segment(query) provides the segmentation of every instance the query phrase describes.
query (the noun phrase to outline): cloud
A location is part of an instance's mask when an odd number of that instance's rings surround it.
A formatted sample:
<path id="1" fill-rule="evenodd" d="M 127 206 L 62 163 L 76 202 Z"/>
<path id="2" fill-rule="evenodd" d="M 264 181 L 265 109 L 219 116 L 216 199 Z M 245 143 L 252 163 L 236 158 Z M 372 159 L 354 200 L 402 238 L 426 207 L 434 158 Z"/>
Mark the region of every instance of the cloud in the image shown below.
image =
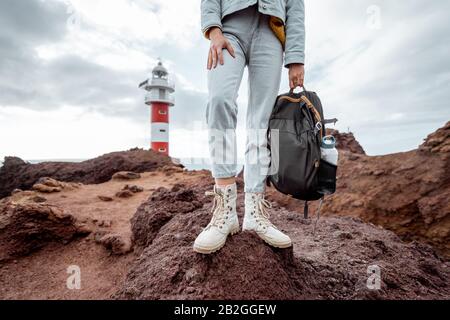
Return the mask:
<path id="1" fill-rule="evenodd" d="M 0 96 L 0 105 L 14 103 L 19 100 L 28 101 L 33 99 L 33 93 L 28 89 L 39 79 L 36 79 L 36 69 L 39 68 L 40 62 L 34 51 L 35 46 L 42 43 L 51 43 L 63 39 L 65 28 L 65 6 L 58 3 L 52 3 L 50 4 L 39 1 L 21 1 L 5 0 L 0 3 L 0 86 L 2 94 Z"/>
<path id="2" fill-rule="evenodd" d="M 155 47 L 165 42 L 165 37 L 177 42 L 175 48 L 185 48 L 189 39 L 201 37 L 199 35 L 187 37 L 185 33 L 175 31 L 179 27 L 199 24 L 196 20 L 183 22 L 173 25 L 175 17 L 168 17 L 172 13 L 181 14 L 171 6 L 167 6 L 165 2 L 131 1 L 64 1 L 30 1 L 31 6 L 27 7 L 22 1 L 10 1 L 2 2 L 2 30 L 1 72 L 0 83 L 3 93 L 0 97 L 0 106 L 21 106 L 36 110 L 55 109 L 67 105 L 84 107 L 86 112 L 95 111 L 107 115 L 122 116 L 131 120 L 140 121 L 149 114 L 143 103 L 143 97 L 136 87 L 149 73 L 156 60 Z M 181 101 L 185 101 L 189 105 L 204 105 L 205 96 L 192 88 L 179 87 L 177 94 Z M 192 114 L 192 109 L 180 107 L 180 111 L 186 110 L 185 114 Z M 183 125 L 186 121 L 178 121 L 176 116 L 173 125 Z M 192 11 L 192 6 L 184 9 L 185 14 Z M 179 37 L 186 38 L 184 43 Z M 162 28 L 156 25 L 163 23 Z M 102 10 L 107 6 L 108 10 Z"/>
<path id="3" fill-rule="evenodd" d="M 66 12 L 66 7 L 63 3 L 52 1 L 26 1 L 2 0 L 0 3 L 0 36 L 3 38 L 9 38 L 22 45 L 34 45 L 38 43 L 43 43 L 61 40 L 64 35 L 65 27 L 67 18 L 65 14 Z"/>
<path id="4" fill-rule="evenodd" d="M 29 160 L 52 159 L 82 159 L 91 158 L 109 152 L 119 150 L 126 150 L 134 146 L 147 146 L 148 136 L 147 126 L 130 122 L 125 118 L 117 116 L 106 115 L 95 111 L 86 112 L 85 108 L 64 106 L 56 110 L 33 110 L 21 107 L 6 107 L 0 108 L 0 138 L 9 137 L 0 141 L 0 152 L 7 150 L 9 154 L 15 155 Z M 20 121 L 11 121 L 11 119 L 20 119 Z"/>
<path id="5" fill-rule="evenodd" d="M 31 157 L 74 157 L 66 148 L 55 147 L 53 132 L 59 129 L 61 142 L 70 134 L 60 128 L 61 122 L 72 131 L 79 127 L 91 134 L 101 129 L 101 139 L 89 139 L 88 135 L 80 134 L 77 146 L 80 157 L 91 156 L 82 146 L 88 144 L 95 150 L 105 150 L 104 146 L 112 147 L 103 132 L 113 141 L 129 141 L 129 146 L 148 146 L 149 132 L 149 108 L 143 104 L 145 93 L 136 87 L 148 76 L 158 57 L 162 57 L 177 84 L 176 105 L 171 111 L 171 126 L 172 152 L 185 156 L 193 148 L 203 155 L 208 148 L 202 139 L 193 139 L 197 122 L 204 124 L 207 94 L 205 61 L 208 45 L 200 33 L 200 4 L 198 0 L 177 1 L 173 0 L 37 0 L 21 1 L 5 0 L 0 3 L 0 128 L 0 157 L 9 154 L 24 154 Z M 307 16 L 307 88 L 318 92 L 323 102 L 327 117 L 339 117 L 338 129 L 345 131 L 350 128 L 370 154 L 380 154 L 411 149 L 417 146 L 425 136 L 447 121 L 450 116 L 449 100 L 450 66 L 447 56 L 450 51 L 450 23 L 447 17 L 450 3 L 442 0 L 434 2 L 432 7 L 426 0 L 397 1 L 335 0 L 314 1 L 306 0 Z M 41 148 L 29 148 L 28 140 L 17 137 L 35 132 L 39 126 L 30 126 L 26 110 L 39 121 L 40 126 L 48 128 L 40 136 Z M 244 79 L 239 96 L 239 130 L 244 131 L 247 98 L 247 84 Z M 288 91 L 287 73 L 284 69 L 280 91 Z M 137 127 L 139 138 L 134 139 L 127 134 Z M 70 116 L 62 117 L 62 110 L 68 111 Z M 101 126 L 97 127 L 94 119 L 101 119 Z M 373 17 L 380 22 L 373 27 Z M 242 133 L 239 144 L 246 139 Z M 31 150 L 37 152 L 35 156 L 29 155 Z"/>
<path id="6" fill-rule="evenodd" d="M 321 11 L 322 21 L 338 22 L 329 28 L 321 27 L 328 31 L 321 37 L 309 39 L 310 72 L 311 78 L 310 85 L 319 92 L 324 100 L 325 110 L 331 116 L 337 116 L 340 120 L 338 128 L 345 131 L 349 126 L 371 155 L 407 150 L 416 147 L 426 135 L 446 122 L 450 116 L 450 110 L 447 102 L 450 96 L 446 88 L 450 82 L 450 66 L 445 57 L 450 50 L 449 22 L 445 15 L 450 8 L 449 2 L 442 1 L 432 8 L 424 1 L 378 1 L 377 5 L 380 15 L 380 29 L 371 29 L 366 26 L 367 18 L 366 9 L 369 5 L 368 1 L 352 1 L 346 5 L 347 10 L 342 10 L 342 2 L 334 1 L 327 10 L 323 10 L 322 2 L 309 2 L 312 15 Z M 319 21 L 312 21 L 309 26 L 309 30 L 319 28 Z"/>

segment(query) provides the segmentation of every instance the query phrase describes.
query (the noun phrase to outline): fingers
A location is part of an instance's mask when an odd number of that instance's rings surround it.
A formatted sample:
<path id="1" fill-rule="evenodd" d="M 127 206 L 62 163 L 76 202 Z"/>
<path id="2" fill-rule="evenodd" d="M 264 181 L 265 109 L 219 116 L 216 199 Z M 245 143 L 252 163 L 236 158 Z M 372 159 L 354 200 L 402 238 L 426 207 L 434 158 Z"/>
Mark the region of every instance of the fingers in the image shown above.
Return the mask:
<path id="1" fill-rule="evenodd" d="M 209 51 L 207 65 L 207 69 L 210 70 L 211 70 L 212 66 L 212 57 L 211 48 Z"/>
<path id="2" fill-rule="evenodd" d="M 224 65 L 224 63 L 223 50 L 218 48 L 216 51 L 217 52 L 218 62 L 221 64 L 219 65 Z M 214 67 L 216 67 L 215 65 Z"/>
<path id="3" fill-rule="evenodd" d="M 303 74 L 300 74 L 298 78 L 298 83 L 299 87 L 303 87 L 304 81 L 304 79 Z"/>
<path id="4" fill-rule="evenodd" d="M 216 68 L 217 64 L 217 52 L 215 48 L 213 48 L 215 47 L 211 48 L 210 53 L 211 51 L 212 61 L 212 68 Z"/>
<path id="5" fill-rule="evenodd" d="M 235 53 L 234 49 L 229 41 L 227 41 L 226 44 L 226 48 L 232 57 L 235 58 Z"/>
<path id="6" fill-rule="evenodd" d="M 289 86 L 291 89 L 295 89 L 294 79 L 293 81 L 293 79 L 289 79 Z"/>
<path id="7" fill-rule="evenodd" d="M 304 75 L 303 73 L 299 73 L 301 74 L 290 75 L 289 80 L 289 85 L 291 89 L 295 89 L 297 87 L 303 87 L 304 83 Z"/>
<path id="8" fill-rule="evenodd" d="M 213 44 L 211 45 L 208 57 L 208 61 L 207 66 L 208 70 L 211 70 L 212 68 L 216 68 L 218 64 L 223 65 L 224 65 L 224 56 L 223 51 L 225 48 L 234 59 L 235 57 L 235 53 L 234 49 L 229 41 L 225 41 L 220 44 L 221 45 Z"/>
<path id="9" fill-rule="evenodd" d="M 299 84 L 297 75 L 291 75 L 289 80 L 290 86 L 291 89 L 295 89 L 298 85 Z"/>
<path id="10" fill-rule="evenodd" d="M 299 78 L 299 83 L 300 87 L 303 87 L 304 85 L 304 74 L 305 76 L 303 69 L 302 70 L 300 73 Z"/>

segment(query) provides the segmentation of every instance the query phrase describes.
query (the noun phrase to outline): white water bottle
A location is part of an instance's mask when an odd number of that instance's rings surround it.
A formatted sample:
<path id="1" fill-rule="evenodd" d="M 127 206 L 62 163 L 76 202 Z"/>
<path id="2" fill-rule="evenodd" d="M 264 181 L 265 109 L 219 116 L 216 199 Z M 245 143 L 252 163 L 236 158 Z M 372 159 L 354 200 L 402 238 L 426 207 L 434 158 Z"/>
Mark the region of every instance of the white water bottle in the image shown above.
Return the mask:
<path id="1" fill-rule="evenodd" d="M 329 135 L 324 137 L 323 136 L 321 147 L 321 156 L 322 160 L 326 161 L 326 162 L 335 166 L 337 166 L 338 162 L 338 151 L 335 146 L 336 146 L 336 140 L 333 136 Z"/>

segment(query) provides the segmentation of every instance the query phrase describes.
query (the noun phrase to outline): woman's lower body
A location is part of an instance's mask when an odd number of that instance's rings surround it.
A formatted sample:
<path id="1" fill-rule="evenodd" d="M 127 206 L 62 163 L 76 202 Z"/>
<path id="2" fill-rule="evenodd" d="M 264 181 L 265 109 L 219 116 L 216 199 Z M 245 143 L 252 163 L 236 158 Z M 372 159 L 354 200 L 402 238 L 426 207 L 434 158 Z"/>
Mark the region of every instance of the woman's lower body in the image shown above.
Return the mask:
<path id="1" fill-rule="evenodd" d="M 231 43 L 235 51 L 235 59 L 224 49 L 224 65 L 220 65 L 208 72 L 208 86 L 209 94 L 207 112 L 207 122 L 209 130 L 209 143 L 212 166 L 212 173 L 215 178 L 223 178 L 234 177 L 237 173 L 236 136 L 235 132 L 237 119 L 238 107 L 236 102 L 245 67 L 248 66 L 248 86 L 249 90 L 246 123 L 247 135 L 244 172 L 245 192 L 264 192 L 267 173 L 270 160 L 270 154 L 266 144 L 266 136 L 269 119 L 272 110 L 279 90 L 283 60 L 283 50 L 281 44 L 270 28 L 268 22 L 268 16 L 259 13 L 255 5 L 226 17 L 223 22 L 223 34 Z"/>
<path id="2" fill-rule="evenodd" d="M 245 206 L 244 229 L 256 231 L 267 243 L 279 247 L 287 247 L 291 245 L 290 239 L 273 226 L 268 219 L 267 202 L 264 198 L 265 184 L 270 164 L 270 152 L 268 148 L 266 135 L 270 116 L 279 90 L 283 60 L 283 47 L 269 26 L 269 17 L 259 13 L 255 5 L 225 17 L 222 22 L 224 36 L 229 40 L 235 51 L 235 59 L 224 49 L 224 63 L 208 71 L 208 84 L 209 96 L 206 116 L 209 132 L 209 145 L 213 177 L 217 179 L 233 178 L 237 175 L 236 133 L 237 115 L 238 111 L 237 98 L 245 67 L 248 67 L 249 89 L 246 123 L 247 133 L 244 172 L 244 177 L 246 197 Z M 210 253 L 222 248 L 228 235 L 240 231 L 236 213 L 236 184 L 220 187 L 216 186 L 214 190 L 215 204 L 212 221 L 199 236 L 194 245 L 195 251 L 203 253 Z"/>

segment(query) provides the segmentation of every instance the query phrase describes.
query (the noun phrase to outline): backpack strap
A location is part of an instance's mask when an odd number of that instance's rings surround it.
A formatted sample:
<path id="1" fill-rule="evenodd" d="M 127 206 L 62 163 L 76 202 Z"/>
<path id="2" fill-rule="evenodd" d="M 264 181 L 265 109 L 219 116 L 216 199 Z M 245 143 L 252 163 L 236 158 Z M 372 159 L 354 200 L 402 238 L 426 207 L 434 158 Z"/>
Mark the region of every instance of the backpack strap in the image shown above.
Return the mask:
<path id="1" fill-rule="evenodd" d="M 303 95 L 299 98 L 305 103 L 307 107 L 313 114 L 315 118 L 316 122 L 316 123 L 315 127 L 317 131 L 320 131 L 320 135 L 321 139 L 323 138 L 324 134 L 323 129 L 324 129 L 322 117 L 318 111 L 308 98 L 304 95 Z"/>
<path id="2" fill-rule="evenodd" d="M 326 119 L 322 120 L 322 124 L 324 125 L 328 124 L 332 124 L 335 125 L 336 123 L 337 121 L 338 123 L 338 119 L 334 118 L 332 119 Z"/>
<path id="3" fill-rule="evenodd" d="M 322 207 L 324 200 L 324 195 L 320 200 L 320 201 L 317 211 L 316 218 L 313 229 L 313 237 L 315 234 L 318 222 L 320 218 L 321 207 Z"/>
<path id="4" fill-rule="evenodd" d="M 294 98 L 290 96 L 286 95 L 282 96 L 280 96 L 279 99 L 282 100 L 287 100 L 294 103 L 298 103 L 302 101 L 302 99 L 300 98 Z"/>

